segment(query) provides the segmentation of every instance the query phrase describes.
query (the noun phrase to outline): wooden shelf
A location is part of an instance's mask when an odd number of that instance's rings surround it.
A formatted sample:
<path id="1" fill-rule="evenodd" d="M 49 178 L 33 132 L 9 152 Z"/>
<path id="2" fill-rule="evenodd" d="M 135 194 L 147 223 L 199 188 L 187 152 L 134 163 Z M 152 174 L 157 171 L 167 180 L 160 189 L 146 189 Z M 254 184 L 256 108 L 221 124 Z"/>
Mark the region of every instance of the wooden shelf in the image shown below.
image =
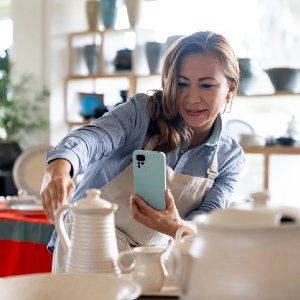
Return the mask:
<path id="1" fill-rule="evenodd" d="M 90 124 L 90 122 L 94 119 L 86 119 L 82 121 L 67 121 L 67 123 L 70 127 L 77 126 L 81 126 Z"/>
<path id="2" fill-rule="evenodd" d="M 273 155 L 300 155 L 300 147 L 288 146 L 250 146 L 248 147 L 243 147 L 244 152 L 247 154 L 260 154 L 264 155 L 264 188 L 268 190 L 269 184 L 269 166 L 270 156 Z"/>
<path id="3" fill-rule="evenodd" d="M 244 152 L 247 153 L 252 153 L 268 155 L 275 154 L 300 154 L 300 147 L 288 146 L 251 146 L 247 147 L 243 147 Z"/>
<path id="4" fill-rule="evenodd" d="M 295 93 L 287 91 L 276 91 L 275 93 L 271 94 L 255 94 L 251 95 L 243 94 L 237 94 L 237 97 L 265 97 L 276 96 L 293 95 L 300 95 L 300 93 Z"/>

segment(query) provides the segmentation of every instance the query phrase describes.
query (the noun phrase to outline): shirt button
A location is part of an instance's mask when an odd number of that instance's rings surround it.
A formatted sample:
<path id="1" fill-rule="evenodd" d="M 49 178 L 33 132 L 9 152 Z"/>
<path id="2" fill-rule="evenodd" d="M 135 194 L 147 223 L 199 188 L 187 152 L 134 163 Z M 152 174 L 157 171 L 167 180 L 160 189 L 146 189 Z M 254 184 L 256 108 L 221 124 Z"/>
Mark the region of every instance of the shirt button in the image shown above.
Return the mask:
<path id="1" fill-rule="evenodd" d="M 185 151 L 183 150 L 182 150 L 180 151 L 182 155 Z"/>

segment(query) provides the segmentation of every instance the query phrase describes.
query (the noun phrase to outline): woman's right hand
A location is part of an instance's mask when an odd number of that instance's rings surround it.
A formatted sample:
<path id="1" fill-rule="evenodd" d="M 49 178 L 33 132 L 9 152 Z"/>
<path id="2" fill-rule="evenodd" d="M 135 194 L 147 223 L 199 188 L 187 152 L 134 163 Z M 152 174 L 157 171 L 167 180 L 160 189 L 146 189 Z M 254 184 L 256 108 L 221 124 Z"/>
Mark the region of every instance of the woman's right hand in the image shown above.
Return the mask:
<path id="1" fill-rule="evenodd" d="M 70 174 L 72 167 L 69 161 L 64 159 L 55 159 L 46 167 L 40 192 L 42 201 L 43 208 L 48 219 L 52 224 L 54 221 L 54 213 L 57 208 L 62 205 L 68 203 L 68 201 L 71 197 L 75 189 L 75 185 L 73 180 Z"/>

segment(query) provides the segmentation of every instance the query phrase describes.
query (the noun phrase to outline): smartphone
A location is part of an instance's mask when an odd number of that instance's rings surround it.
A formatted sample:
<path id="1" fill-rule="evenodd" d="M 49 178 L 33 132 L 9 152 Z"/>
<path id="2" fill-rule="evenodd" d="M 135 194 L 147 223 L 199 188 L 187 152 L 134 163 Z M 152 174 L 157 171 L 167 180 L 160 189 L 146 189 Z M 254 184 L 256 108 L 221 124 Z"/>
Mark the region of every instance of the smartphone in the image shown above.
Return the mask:
<path id="1" fill-rule="evenodd" d="M 133 164 L 134 186 L 134 193 L 138 194 L 145 202 L 153 208 L 160 211 L 165 210 L 166 206 L 165 194 L 166 190 L 166 160 L 165 155 L 163 152 L 144 150 L 135 150 L 133 153 Z"/>

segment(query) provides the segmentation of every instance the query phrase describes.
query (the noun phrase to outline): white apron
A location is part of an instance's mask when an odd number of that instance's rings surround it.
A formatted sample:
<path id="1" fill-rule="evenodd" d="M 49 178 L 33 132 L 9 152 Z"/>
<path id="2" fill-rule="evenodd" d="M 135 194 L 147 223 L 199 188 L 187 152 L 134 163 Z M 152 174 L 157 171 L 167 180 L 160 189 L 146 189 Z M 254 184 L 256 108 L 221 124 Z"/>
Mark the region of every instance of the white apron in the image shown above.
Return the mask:
<path id="1" fill-rule="evenodd" d="M 117 241 L 119 251 L 130 251 L 131 247 L 138 246 L 153 246 L 166 245 L 170 237 L 147 227 L 133 219 L 130 209 L 130 196 L 134 193 L 133 182 L 133 166 L 132 162 L 128 167 L 115 178 L 100 189 L 101 193 L 101 197 L 118 205 L 118 209 L 115 213 L 115 221 Z M 199 178 L 174 172 L 171 167 L 167 166 L 166 171 L 166 183 L 172 194 L 180 217 L 184 219 L 190 212 L 198 208 L 203 198 L 210 190 L 218 173 L 218 168 L 217 155 L 218 147 L 216 147 L 212 161 L 207 171 L 207 178 Z M 52 272 L 55 273 L 63 272 L 66 258 L 64 251 L 58 237 L 57 238 L 55 248 L 53 255 Z M 64 221 L 69 237 L 71 232 L 72 216 L 68 214 Z M 152 137 L 146 146 L 144 150 L 153 150 L 157 143 L 157 137 Z"/>

